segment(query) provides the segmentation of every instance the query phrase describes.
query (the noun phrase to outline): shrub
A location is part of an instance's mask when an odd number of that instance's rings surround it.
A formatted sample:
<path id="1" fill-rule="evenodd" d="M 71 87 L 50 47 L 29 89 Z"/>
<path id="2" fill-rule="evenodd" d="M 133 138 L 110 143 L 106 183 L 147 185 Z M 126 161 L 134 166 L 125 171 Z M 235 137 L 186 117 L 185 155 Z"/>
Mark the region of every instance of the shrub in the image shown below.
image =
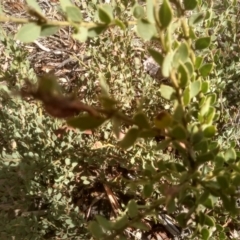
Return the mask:
<path id="1" fill-rule="evenodd" d="M 97 7 L 93 2 L 76 7 L 70 1 L 61 0 L 61 12 L 65 17 L 66 21 L 56 21 L 46 18 L 35 1 L 28 1 L 28 20 L 0 15 L 0 22 L 24 23 L 15 37 L 23 43 L 30 43 L 42 36 L 47 37 L 55 34 L 62 27 L 71 27 L 73 38 L 88 45 L 87 54 L 92 57 L 91 66 L 84 64 L 87 73 L 72 83 L 70 94 L 68 86 L 62 85 L 54 74 L 50 73 L 35 77 L 28 61 L 24 61 L 27 54 L 10 38 L 5 35 L 1 40 L 5 48 L 5 52 L 13 58 L 11 66 L 0 72 L 1 78 L 8 82 L 1 85 L 1 180 L 2 238 L 14 237 L 18 239 L 40 239 L 44 238 L 67 239 L 128 239 L 130 230 L 137 236 L 133 229 L 141 230 L 142 240 L 154 223 L 164 222 L 165 212 L 175 220 L 177 227 L 169 232 L 183 236 L 187 229 L 191 229 L 190 239 L 226 239 L 231 234 L 236 236 L 238 220 L 238 184 L 240 177 L 239 154 L 237 134 L 233 134 L 233 126 L 228 124 L 231 113 L 227 108 L 234 98 L 224 91 L 230 88 L 225 78 L 231 78 L 231 83 L 236 85 L 238 59 L 232 51 L 239 51 L 236 43 L 238 6 L 236 1 L 225 1 L 221 3 L 204 2 L 195 0 L 171 1 L 165 0 L 158 2 L 147 0 L 145 4 L 126 1 L 117 1 L 110 5 L 103 4 Z M 153 79 L 141 68 L 146 53 L 154 59 L 160 69 L 157 78 Z M 91 22 L 85 20 L 80 9 L 88 9 Z M 229 38 L 223 44 L 219 39 L 219 33 Z M 84 86 L 80 93 L 77 88 Z M 220 19 L 224 23 L 217 26 Z"/>

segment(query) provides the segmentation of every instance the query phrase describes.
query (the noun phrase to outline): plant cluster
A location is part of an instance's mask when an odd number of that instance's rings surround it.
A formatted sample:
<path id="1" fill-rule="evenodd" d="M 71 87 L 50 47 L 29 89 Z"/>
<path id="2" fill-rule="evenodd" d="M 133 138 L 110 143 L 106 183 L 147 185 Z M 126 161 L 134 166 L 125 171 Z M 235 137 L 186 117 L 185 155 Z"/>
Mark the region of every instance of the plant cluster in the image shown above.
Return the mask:
<path id="1" fill-rule="evenodd" d="M 4 54 L 14 59 L 7 69 L 0 69 L 1 114 L 1 172 L 0 213 L 3 220 L 0 226 L 0 236 L 4 239 L 13 236 L 17 239 L 113 239 L 134 239 L 128 234 L 130 230 L 137 236 L 133 229 L 141 230 L 141 237 L 152 228 L 151 224 L 161 224 L 163 212 L 173 217 L 179 230 L 191 229 L 189 239 L 238 239 L 240 163 L 237 125 L 236 108 L 238 101 L 236 93 L 239 61 L 237 55 L 239 45 L 237 41 L 239 8 L 237 1 L 226 0 L 221 2 L 194 0 L 169 0 L 157 1 L 147 0 L 143 4 L 132 1 L 115 1 L 111 4 L 84 3 L 77 7 L 68 0 L 60 0 L 61 14 L 65 15 L 65 21 L 49 20 L 44 14 L 36 1 L 27 0 L 29 18 L 24 19 L 0 15 L 0 22 L 11 22 L 22 24 L 15 38 L 27 44 L 39 38 L 54 35 L 60 28 L 71 27 L 73 39 L 88 44 L 88 53 L 93 59 L 90 66 L 85 66 L 88 72 L 71 86 L 73 91 L 69 92 L 52 73 L 36 77 L 31 69 L 29 62 L 25 61 L 26 53 L 3 31 L 1 42 L 5 49 Z M 146 54 L 154 59 L 160 70 L 159 78 L 153 79 L 143 69 L 143 61 Z M 80 95 L 78 87 L 84 85 L 85 89 Z M 84 16 L 84 9 L 89 9 L 89 15 Z M 104 206 L 93 210 L 97 204 Z M 229 109 L 233 101 L 235 106 Z"/>

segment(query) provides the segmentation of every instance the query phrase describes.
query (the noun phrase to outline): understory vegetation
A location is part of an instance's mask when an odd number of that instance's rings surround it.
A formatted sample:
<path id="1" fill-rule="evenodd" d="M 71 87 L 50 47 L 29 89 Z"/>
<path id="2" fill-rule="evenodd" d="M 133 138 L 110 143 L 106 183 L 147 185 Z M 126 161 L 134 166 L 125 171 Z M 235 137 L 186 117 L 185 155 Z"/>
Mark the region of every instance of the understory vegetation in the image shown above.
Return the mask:
<path id="1" fill-rule="evenodd" d="M 103 1 L 99 0 L 83 1 L 76 0 L 16 1 L 1 1 L 0 10 L 0 220 L 0 239 L 100 239 L 120 239 L 198 239 L 209 240 L 240 239 L 240 132 L 239 128 L 240 116 L 239 109 L 240 45 L 239 38 L 240 6 L 237 0 L 206 1 L 198 0 L 151 0 L 141 1 L 125 0 Z"/>

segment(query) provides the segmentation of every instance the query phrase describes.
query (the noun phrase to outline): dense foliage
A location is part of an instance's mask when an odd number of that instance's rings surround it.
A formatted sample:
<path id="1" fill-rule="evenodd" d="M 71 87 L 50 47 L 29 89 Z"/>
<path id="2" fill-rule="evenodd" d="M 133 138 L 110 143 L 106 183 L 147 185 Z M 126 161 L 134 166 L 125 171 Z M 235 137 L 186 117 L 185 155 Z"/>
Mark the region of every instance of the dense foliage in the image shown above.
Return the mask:
<path id="1" fill-rule="evenodd" d="M 170 234 L 192 239 L 239 239 L 239 211 L 240 203 L 238 190 L 240 179 L 238 112 L 239 41 L 238 36 L 239 5 L 237 1 L 170 0 L 138 2 L 113 0 L 111 4 L 101 4 L 97 1 L 77 2 L 75 7 L 69 0 L 61 0 L 56 9 L 64 18 L 61 22 L 46 17 L 36 1 L 27 0 L 29 18 L 18 18 L 4 15 L 4 5 L 0 14 L 0 23 L 9 22 L 23 24 L 14 37 L 1 27 L 1 43 L 5 52 L 1 58 L 0 79 L 0 127 L 0 183 L 0 233 L 1 239 L 102 239 L 144 239 L 145 234 L 153 229 L 153 225 L 163 224 L 163 213 L 171 216 L 177 228 Z M 79 60 L 85 72 L 69 83 L 63 83 L 52 72 L 36 76 L 28 59 L 28 53 L 23 47 L 42 37 L 56 36 L 65 27 L 71 28 L 72 38 L 87 45 L 85 55 L 91 58 L 90 64 Z M 144 58 L 151 56 L 159 67 L 158 76 L 152 77 L 143 69 Z M 6 66 L 6 59 L 12 59 Z M 190 233 L 185 236 L 186 229 Z"/>

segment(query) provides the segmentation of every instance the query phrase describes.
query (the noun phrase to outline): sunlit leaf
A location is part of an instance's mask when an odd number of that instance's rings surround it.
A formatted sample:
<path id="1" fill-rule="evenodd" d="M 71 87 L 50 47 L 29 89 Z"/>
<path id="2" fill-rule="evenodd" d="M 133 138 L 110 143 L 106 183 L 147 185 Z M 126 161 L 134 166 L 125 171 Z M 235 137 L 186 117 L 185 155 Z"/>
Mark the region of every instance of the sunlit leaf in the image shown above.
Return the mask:
<path id="1" fill-rule="evenodd" d="M 146 13 L 148 21 L 152 23 L 155 23 L 154 10 L 154 2 L 151 0 L 147 0 L 146 3 Z"/>
<path id="2" fill-rule="evenodd" d="M 201 90 L 201 82 L 202 81 L 198 80 L 193 82 L 190 84 L 190 94 L 191 98 L 192 98 L 198 95 L 198 94 Z"/>
<path id="3" fill-rule="evenodd" d="M 78 32 L 72 35 L 74 39 L 75 39 L 81 42 L 85 42 L 88 38 L 88 29 L 84 27 L 79 27 L 78 30 Z"/>
<path id="4" fill-rule="evenodd" d="M 58 32 L 59 28 L 59 27 L 48 25 L 45 25 L 41 26 L 41 36 L 46 37 L 52 35 L 53 35 Z"/>
<path id="5" fill-rule="evenodd" d="M 65 11 L 66 9 L 66 14 L 69 20 L 73 21 L 74 22 L 81 22 L 82 20 L 82 15 L 81 11 L 78 7 L 74 6 L 66 6 Z"/>
<path id="6" fill-rule="evenodd" d="M 189 25 L 192 26 L 199 23 L 200 22 L 204 19 L 204 14 L 202 13 L 198 13 L 191 15 L 189 19 Z"/>
<path id="7" fill-rule="evenodd" d="M 24 25 L 23 25 L 18 32 L 16 36 L 17 39 L 25 43 L 29 43 L 32 42 L 38 38 L 41 34 L 41 26 L 40 26 L 35 23 L 28 23 Z"/>
<path id="8" fill-rule="evenodd" d="M 163 77 L 169 77 L 170 75 L 170 73 L 172 69 L 172 64 L 174 53 L 172 52 L 168 52 L 166 56 L 164 58 L 162 66 L 162 73 Z"/>
<path id="9" fill-rule="evenodd" d="M 145 13 L 143 7 L 139 5 L 135 5 L 133 11 L 133 16 L 137 19 L 143 18 Z"/>
<path id="10" fill-rule="evenodd" d="M 32 8 L 37 11 L 37 12 L 42 13 L 42 11 L 39 5 L 36 0 L 26 0 L 28 6 Z"/>
<path id="11" fill-rule="evenodd" d="M 180 63 L 185 63 L 187 60 L 189 55 L 189 51 L 188 46 L 185 42 L 181 43 L 180 45 L 175 52 L 173 59 L 173 65 L 174 67 L 178 67 Z"/>
<path id="12" fill-rule="evenodd" d="M 205 137 L 208 138 L 212 138 L 216 133 L 216 127 L 214 126 L 209 126 L 205 128 L 203 132 Z"/>
<path id="13" fill-rule="evenodd" d="M 183 96 L 183 102 L 186 107 L 190 102 L 191 99 L 190 90 L 188 86 L 184 91 Z"/>
<path id="14" fill-rule="evenodd" d="M 70 6 L 73 6 L 72 2 L 69 0 L 60 0 L 61 8 L 64 10 L 62 11 L 66 11 L 66 8 Z"/>
<path id="15" fill-rule="evenodd" d="M 150 40 L 156 33 L 156 29 L 154 25 L 150 23 L 147 20 L 141 19 L 137 21 L 137 32 L 139 36 L 145 40 Z"/>

